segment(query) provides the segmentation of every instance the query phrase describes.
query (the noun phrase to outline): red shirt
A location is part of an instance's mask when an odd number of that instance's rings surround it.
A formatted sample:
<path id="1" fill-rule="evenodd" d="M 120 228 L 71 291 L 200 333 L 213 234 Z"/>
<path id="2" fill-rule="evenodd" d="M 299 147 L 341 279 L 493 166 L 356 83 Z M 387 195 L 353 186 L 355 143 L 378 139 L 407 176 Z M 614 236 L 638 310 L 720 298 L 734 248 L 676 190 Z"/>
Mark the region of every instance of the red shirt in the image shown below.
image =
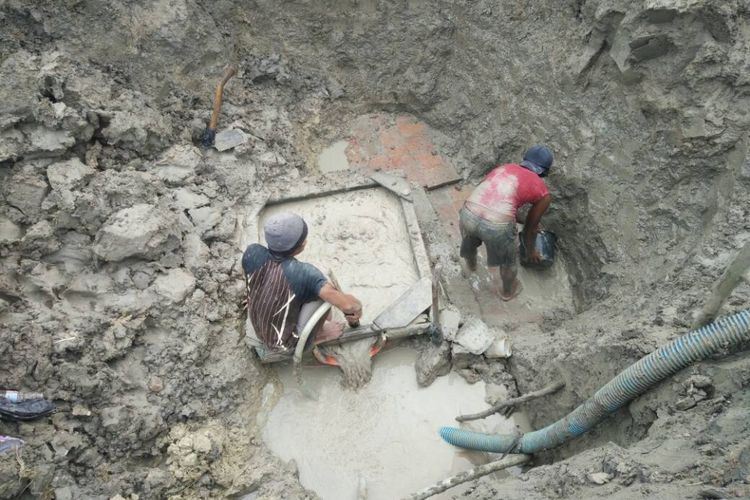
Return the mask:
<path id="1" fill-rule="evenodd" d="M 518 208 L 528 203 L 535 203 L 548 194 L 549 190 L 543 180 L 535 173 L 517 164 L 505 164 L 492 170 L 472 193 L 467 201 L 480 206 L 502 216 L 507 216 L 509 220 L 514 220 Z"/>

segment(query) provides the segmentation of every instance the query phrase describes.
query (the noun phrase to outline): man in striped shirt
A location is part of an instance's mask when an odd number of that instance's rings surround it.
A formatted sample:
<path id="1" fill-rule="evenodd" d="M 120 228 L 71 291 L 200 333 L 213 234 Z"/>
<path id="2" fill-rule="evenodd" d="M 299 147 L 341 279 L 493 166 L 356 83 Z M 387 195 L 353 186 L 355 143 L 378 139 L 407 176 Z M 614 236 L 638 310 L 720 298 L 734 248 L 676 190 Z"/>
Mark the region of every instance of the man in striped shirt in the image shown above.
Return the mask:
<path id="1" fill-rule="evenodd" d="M 245 250 L 242 261 L 248 298 L 248 315 L 256 335 L 270 350 L 293 350 L 297 343 L 299 334 L 315 310 L 325 301 L 340 309 L 351 326 L 357 324 L 362 313 L 362 304 L 355 297 L 337 290 L 315 266 L 300 261 L 294 258 L 304 250 L 307 240 L 308 227 L 302 217 L 286 211 L 269 217 L 263 226 L 267 247 L 254 243 Z M 324 319 L 316 327 L 311 338 L 322 335 L 329 339 L 337 336 L 343 331 L 343 325 Z"/>

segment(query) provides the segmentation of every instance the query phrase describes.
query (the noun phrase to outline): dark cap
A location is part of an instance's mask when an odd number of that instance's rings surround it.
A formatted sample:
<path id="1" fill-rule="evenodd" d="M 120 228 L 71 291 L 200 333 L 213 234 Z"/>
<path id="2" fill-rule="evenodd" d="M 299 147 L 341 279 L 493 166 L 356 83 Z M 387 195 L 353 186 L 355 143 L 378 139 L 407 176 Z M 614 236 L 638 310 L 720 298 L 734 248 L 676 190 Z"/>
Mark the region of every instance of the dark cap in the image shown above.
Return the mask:
<path id="1" fill-rule="evenodd" d="M 537 175 L 544 176 L 553 164 L 553 155 L 550 149 L 543 145 L 535 145 L 527 150 L 520 165 L 537 174 Z"/>

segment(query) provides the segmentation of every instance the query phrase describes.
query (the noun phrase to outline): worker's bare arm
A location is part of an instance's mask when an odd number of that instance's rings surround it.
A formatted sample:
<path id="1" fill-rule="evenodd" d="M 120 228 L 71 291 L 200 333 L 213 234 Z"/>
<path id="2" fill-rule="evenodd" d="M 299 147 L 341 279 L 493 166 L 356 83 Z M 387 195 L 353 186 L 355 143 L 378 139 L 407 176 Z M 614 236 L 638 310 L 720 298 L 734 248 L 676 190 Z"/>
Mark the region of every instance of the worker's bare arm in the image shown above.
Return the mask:
<path id="1" fill-rule="evenodd" d="M 330 283 L 326 283 L 321 289 L 319 293 L 319 298 L 331 304 L 341 310 L 345 315 L 349 322 L 355 321 L 360 319 L 362 312 L 362 304 L 357 298 L 352 295 L 344 293 L 338 290 Z"/>
<path id="2" fill-rule="evenodd" d="M 527 255 L 530 262 L 538 263 L 541 257 L 535 248 L 534 243 L 540 221 L 542 216 L 550 206 L 551 202 L 551 195 L 547 194 L 534 204 L 527 215 L 524 230 L 525 245 L 528 250 Z"/>

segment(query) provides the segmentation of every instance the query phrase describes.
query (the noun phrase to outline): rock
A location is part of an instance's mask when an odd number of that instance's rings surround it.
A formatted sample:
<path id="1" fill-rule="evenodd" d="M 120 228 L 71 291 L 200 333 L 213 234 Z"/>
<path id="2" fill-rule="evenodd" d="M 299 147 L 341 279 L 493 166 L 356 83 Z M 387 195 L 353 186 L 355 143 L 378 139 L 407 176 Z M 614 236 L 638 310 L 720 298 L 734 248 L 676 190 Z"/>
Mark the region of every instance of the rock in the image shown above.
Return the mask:
<path id="1" fill-rule="evenodd" d="M 686 384 L 688 387 L 691 385 L 699 389 L 704 389 L 713 387 L 712 379 L 710 377 L 703 375 L 693 375 L 686 380 Z"/>
<path id="2" fill-rule="evenodd" d="M 30 168 L 24 168 L 15 173 L 8 179 L 7 183 L 4 187 L 6 203 L 16 208 L 29 218 L 35 220 L 41 219 L 41 208 L 42 202 L 47 194 L 49 187 L 43 177 L 37 174 Z"/>
<path id="3" fill-rule="evenodd" d="M 677 410 L 683 411 L 687 410 L 696 406 L 697 402 L 693 397 L 688 396 L 680 400 L 674 405 Z"/>
<path id="4" fill-rule="evenodd" d="M 189 210 L 188 213 L 199 234 L 202 236 L 207 232 L 214 228 L 221 220 L 221 212 L 217 209 L 209 206 Z"/>
<path id="5" fill-rule="evenodd" d="M 171 269 L 166 275 L 161 275 L 156 278 L 152 287 L 157 294 L 168 299 L 172 302 L 178 304 L 184 301 L 189 294 L 193 292 L 196 281 L 193 275 L 187 270 L 180 268 Z"/>
<path id="6" fill-rule="evenodd" d="M 115 431 L 121 428 L 121 421 L 125 418 L 127 413 L 123 406 L 114 406 L 112 407 L 107 407 L 102 409 L 100 413 L 101 420 L 101 424 L 105 429 Z"/>
<path id="7" fill-rule="evenodd" d="M 148 387 L 151 392 L 158 393 L 162 391 L 164 387 L 163 382 L 159 377 L 154 376 L 150 379 L 148 383 Z"/>
<path id="8" fill-rule="evenodd" d="M 0 216 L 0 244 L 9 244 L 17 242 L 21 240 L 23 236 L 23 232 L 21 228 L 5 217 Z"/>
<path id="9" fill-rule="evenodd" d="M 155 468 L 149 471 L 144 481 L 144 485 L 147 492 L 152 491 L 157 491 L 168 486 L 171 482 L 171 475 L 166 471 Z"/>
<path id="10" fill-rule="evenodd" d="M 93 414 L 92 413 L 89 409 L 81 405 L 74 405 L 71 411 L 71 415 L 78 417 L 89 417 Z"/>
<path id="11" fill-rule="evenodd" d="M 56 488 L 54 491 L 54 495 L 55 500 L 73 500 L 73 493 L 71 487 L 67 486 L 66 487 Z"/>
<path id="12" fill-rule="evenodd" d="M 210 202 L 209 198 L 201 194 L 197 194 L 186 188 L 175 189 L 173 193 L 173 197 L 178 208 L 182 210 L 188 210 L 208 205 Z"/>
<path id="13" fill-rule="evenodd" d="M 42 220 L 28 229 L 22 240 L 23 250 L 29 254 L 38 252 L 42 255 L 47 255 L 58 251 L 62 245 L 60 241 L 54 237 L 54 229 L 48 220 Z"/>
<path id="14" fill-rule="evenodd" d="M 469 353 L 477 355 L 484 353 L 490 347 L 494 341 L 495 337 L 491 329 L 481 320 L 473 317 L 466 322 L 457 333 L 453 346 L 453 350 L 454 354 Z"/>
<path id="15" fill-rule="evenodd" d="M 502 401 L 509 399 L 509 393 L 507 385 L 500 385 L 491 383 L 485 384 L 485 402 L 492 406 Z"/>
<path id="16" fill-rule="evenodd" d="M 81 273 L 75 277 L 68 287 L 65 293 L 75 293 L 83 295 L 92 296 L 102 295 L 112 290 L 114 286 L 113 281 L 110 276 L 103 274 Z"/>
<path id="17" fill-rule="evenodd" d="M 97 234 L 94 252 L 100 258 L 107 261 L 119 261 L 129 257 L 154 258 L 165 252 L 174 250 L 180 246 L 180 234 L 173 217 L 164 217 L 153 205 L 145 204 L 139 204 L 121 210 L 112 215 L 105 223 Z"/>
<path id="18" fill-rule="evenodd" d="M 194 436 L 193 443 L 193 448 L 196 452 L 203 453 L 209 453 L 212 448 L 212 443 L 209 437 L 204 433 L 199 433 Z"/>
<path id="19" fill-rule="evenodd" d="M 587 479 L 593 484 L 602 485 L 607 483 L 611 480 L 613 476 L 607 473 L 603 472 L 599 472 L 597 473 L 592 473 L 587 475 Z"/>
<path id="20" fill-rule="evenodd" d="M 151 154 L 163 147 L 170 132 L 171 127 L 165 120 L 163 115 L 152 108 L 144 105 L 139 105 L 134 99 L 127 103 L 129 109 L 138 109 L 138 113 L 123 110 L 114 112 L 110 117 L 109 125 L 102 130 L 102 135 L 110 145 L 117 146 L 133 150 L 142 154 Z"/>
<path id="21" fill-rule="evenodd" d="M 461 314 L 454 306 L 450 305 L 440 311 L 440 324 L 443 334 L 443 338 L 449 341 L 454 341 L 458 332 L 461 319 Z"/>
<path id="22" fill-rule="evenodd" d="M 210 257 L 210 249 L 202 240 L 198 234 L 192 233 L 188 233 L 183 240 L 184 258 L 184 264 L 192 273 L 196 273 L 198 269 L 205 267 L 209 261 Z"/>
<path id="23" fill-rule="evenodd" d="M 24 135 L 18 129 L 11 129 L 0 132 L 0 162 L 15 159 L 22 154 L 25 139 Z"/>
<path id="24" fill-rule="evenodd" d="M 438 346 L 431 344 L 419 354 L 415 367 L 417 380 L 420 387 L 426 387 L 432 384 L 437 377 L 445 375 L 450 372 L 450 344 L 444 342 Z"/>
<path id="25" fill-rule="evenodd" d="M 155 164 L 155 175 L 167 183 L 178 185 L 182 183 L 194 175 L 197 167 L 200 163 L 202 158 L 200 150 L 192 145 L 177 145 L 168 149 Z"/>
<path id="26" fill-rule="evenodd" d="M 56 190 L 69 190 L 81 186 L 91 177 L 96 173 L 96 170 L 75 158 L 67 161 L 55 163 L 51 165 L 47 168 L 47 177 L 51 187 Z"/>
<path id="27" fill-rule="evenodd" d="M 67 130 L 55 130 L 42 126 L 35 126 L 31 127 L 26 127 L 22 130 L 30 143 L 28 153 L 32 154 L 37 152 L 52 153 L 61 153 L 75 144 L 75 139 Z"/>
<path id="28" fill-rule="evenodd" d="M 245 143 L 248 139 L 248 135 L 239 129 L 228 129 L 217 133 L 215 137 L 214 146 L 218 151 L 224 151 L 235 147 Z"/>
<path id="29" fill-rule="evenodd" d="M 263 165 L 272 167 L 275 166 L 282 166 L 286 165 L 287 161 L 284 157 L 277 153 L 272 151 L 268 151 L 260 155 L 259 160 Z"/>

